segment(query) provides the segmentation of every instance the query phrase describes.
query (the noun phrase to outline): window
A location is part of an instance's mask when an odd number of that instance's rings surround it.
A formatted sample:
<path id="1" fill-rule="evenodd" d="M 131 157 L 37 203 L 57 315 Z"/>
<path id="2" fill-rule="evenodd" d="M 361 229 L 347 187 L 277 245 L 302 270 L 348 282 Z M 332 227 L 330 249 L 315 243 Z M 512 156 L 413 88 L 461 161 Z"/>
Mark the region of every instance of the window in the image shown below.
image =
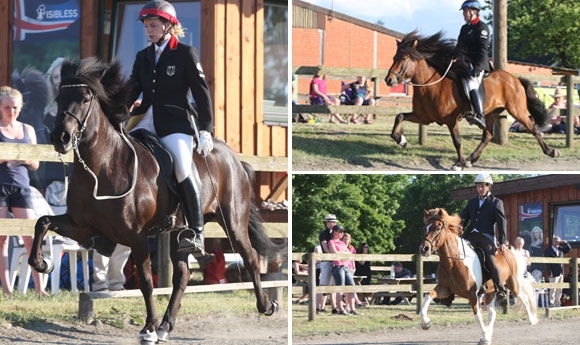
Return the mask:
<path id="1" fill-rule="evenodd" d="M 573 246 L 580 247 L 580 203 L 569 203 L 567 204 L 557 204 L 553 206 L 553 212 L 552 216 L 553 222 L 553 235 L 558 236 L 562 239 L 568 241 Z"/>
<path id="2" fill-rule="evenodd" d="M 122 67 L 122 71 L 125 76 L 129 78 L 136 53 L 150 44 L 144 30 L 142 22 L 137 20 L 139 12 L 146 2 L 142 1 L 122 1 L 116 5 L 113 15 L 113 27 L 111 39 L 111 57 L 115 57 L 120 60 Z M 175 7 L 179 21 L 185 29 L 185 37 L 180 37 L 179 41 L 185 44 L 193 46 L 200 52 L 200 35 L 201 19 L 200 0 L 196 1 L 171 1 L 172 5 Z"/>
<path id="3" fill-rule="evenodd" d="M 272 125 L 288 126 L 288 101 L 289 97 L 288 66 L 288 3 L 285 1 L 266 1 L 264 6 L 264 107 L 263 111 L 265 124 Z"/>

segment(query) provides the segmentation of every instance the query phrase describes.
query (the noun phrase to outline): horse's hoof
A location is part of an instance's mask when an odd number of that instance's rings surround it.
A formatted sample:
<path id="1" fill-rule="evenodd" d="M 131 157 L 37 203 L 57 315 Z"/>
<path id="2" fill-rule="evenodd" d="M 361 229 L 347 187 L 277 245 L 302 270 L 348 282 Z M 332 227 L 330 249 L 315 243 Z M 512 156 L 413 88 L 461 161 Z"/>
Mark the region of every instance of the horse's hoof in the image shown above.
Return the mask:
<path id="1" fill-rule="evenodd" d="M 560 157 L 560 153 L 559 150 L 555 149 L 554 149 L 552 154 L 552 158 L 556 158 Z"/>
<path id="2" fill-rule="evenodd" d="M 273 315 L 273 314 L 279 310 L 279 305 L 277 301 L 276 300 L 272 300 L 271 303 L 270 310 L 264 313 L 264 315 L 269 316 Z"/>
<path id="3" fill-rule="evenodd" d="M 490 340 L 486 340 L 480 339 L 480 342 L 479 340 L 478 345 L 491 345 L 491 341 Z"/>
<path id="4" fill-rule="evenodd" d="M 426 324 L 421 324 L 421 328 L 424 330 L 426 330 L 430 329 L 431 324 L 430 322 Z"/>
<path id="5" fill-rule="evenodd" d="M 472 162 L 469 160 L 467 160 L 466 162 L 465 160 L 464 167 L 469 168 L 473 167 L 472 166 Z"/>
<path id="6" fill-rule="evenodd" d="M 403 135 L 401 135 L 401 139 L 399 143 L 400 146 L 404 149 L 406 149 L 408 145 L 408 143 L 405 136 Z"/>
<path id="7" fill-rule="evenodd" d="M 157 331 L 158 343 L 164 343 L 168 341 L 169 337 L 169 332 L 165 329 L 162 327 L 160 327 Z"/>
<path id="8" fill-rule="evenodd" d="M 158 340 L 158 336 L 156 332 L 155 331 L 151 332 L 147 330 L 146 331 L 145 333 L 140 333 L 139 336 L 140 344 L 143 345 L 154 345 Z"/>
<path id="9" fill-rule="evenodd" d="M 43 261 L 46 266 L 44 272 L 41 273 L 51 274 L 54 268 L 54 264 L 52 258 L 46 254 L 43 253 L 42 255 L 43 257 Z"/>

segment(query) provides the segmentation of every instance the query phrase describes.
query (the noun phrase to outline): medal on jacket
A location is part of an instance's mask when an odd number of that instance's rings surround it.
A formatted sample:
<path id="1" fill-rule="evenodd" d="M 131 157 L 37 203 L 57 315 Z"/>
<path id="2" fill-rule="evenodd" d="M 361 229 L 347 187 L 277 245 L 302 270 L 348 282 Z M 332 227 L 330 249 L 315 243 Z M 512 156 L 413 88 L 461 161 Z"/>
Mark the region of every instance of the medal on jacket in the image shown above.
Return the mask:
<path id="1" fill-rule="evenodd" d="M 169 76 L 173 76 L 175 73 L 176 66 L 174 65 L 169 65 L 168 67 L 167 65 L 166 74 Z"/>

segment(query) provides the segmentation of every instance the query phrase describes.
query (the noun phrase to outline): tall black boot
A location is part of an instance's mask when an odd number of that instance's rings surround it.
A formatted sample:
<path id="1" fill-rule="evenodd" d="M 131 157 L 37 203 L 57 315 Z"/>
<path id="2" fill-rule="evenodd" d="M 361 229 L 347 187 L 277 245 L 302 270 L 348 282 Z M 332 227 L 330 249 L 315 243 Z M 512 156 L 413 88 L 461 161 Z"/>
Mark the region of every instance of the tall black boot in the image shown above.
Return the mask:
<path id="1" fill-rule="evenodd" d="M 206 253 L 204 249 L 204 231 L 203 208 L 201 201 L 201 183 L 196 171 L 189 175 L 185 180 L 178 184 L 178 191 L 181 199 L 182 211 L 187 221 L 188 225 L 186 229 L 181 230 L 178 236 L 179 242 L 178 252 L 190 252 L 196 259 L 202 269 L 214 259 L 214 255 Z M 189 235 L 194 237 L 184 237 Z"/>
<path id="2" fill-rule="evenodd" d="M 474 124 L 483 130 L 487 129 L 486 128 L 486 124 L 483 111 L 483 100 L 478 90 L 470 90 L 470 96 L 471 100 L 474 110 L 474 112 L 466 117 L 466 119 L 470 124 Z"/>
<path id="3" fill-rule="evenodd" d="M 501 302 L 505 300 L 507 295 L 507 290 L 503 283 L 502 283 L 500 274 L 497 268 L 495 256 L 491 255 L 487 257 L 487 267 L 491 274 L 492 280 L 495 286 L 496 292 L 496 301 Z"/>

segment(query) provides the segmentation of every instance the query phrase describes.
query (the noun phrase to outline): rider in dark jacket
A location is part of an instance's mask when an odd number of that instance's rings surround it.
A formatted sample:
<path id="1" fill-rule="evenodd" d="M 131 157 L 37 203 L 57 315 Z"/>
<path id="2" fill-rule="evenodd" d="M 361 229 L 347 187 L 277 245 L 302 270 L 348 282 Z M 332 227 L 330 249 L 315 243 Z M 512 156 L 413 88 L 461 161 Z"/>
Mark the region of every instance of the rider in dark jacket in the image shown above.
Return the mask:
<path id="1" fill-rule="evenodd" d="M 461 213 L 462 225 L 465 227 L 463 237 L 471 242 L 472 245 L 482 249 L 485 255 L 484 265 L 490 273 L 496 290 L 496 297 L 497 301 L 505 300 L 507 291 L 501 279 L 501 275 L 498 269 L 495 256 L 496 248 L 496 237 L 494 225 L 497 225 L 497 242 L 499 242 L 498 250 L 502 253 L 508 249 L 507 242 L 506 219 L 502 200 L 495 197 L 491 194 L 491 188 L 493 181 L 489 174 L 478 174 L 474 180 L 478 193 L 478 197 L 471 199 Z"/>
<path id="2" fill-rule="evenodd" d="M 480 84 L 482 83 L 484 73 L 490 71 L 488 57 L 489 35 L 489 28 L 484 22 L 480 20 L 479 14 L 481 7 L 478 1 L 468 0 L 463 3 L 460 9 L 463 13 L 466 24 L 462 26 L 457 42 L 456 51 L 456 57 L 463 60 L 469 67 L 468 76 L 465 81 L 469 94 L 473 109 L 472 113 L 467 115 L 466 119 L 471 124 L 475 124 L 482 129 L 486 128 L 484 109 L 485 98 L 479 91 Z"/>

